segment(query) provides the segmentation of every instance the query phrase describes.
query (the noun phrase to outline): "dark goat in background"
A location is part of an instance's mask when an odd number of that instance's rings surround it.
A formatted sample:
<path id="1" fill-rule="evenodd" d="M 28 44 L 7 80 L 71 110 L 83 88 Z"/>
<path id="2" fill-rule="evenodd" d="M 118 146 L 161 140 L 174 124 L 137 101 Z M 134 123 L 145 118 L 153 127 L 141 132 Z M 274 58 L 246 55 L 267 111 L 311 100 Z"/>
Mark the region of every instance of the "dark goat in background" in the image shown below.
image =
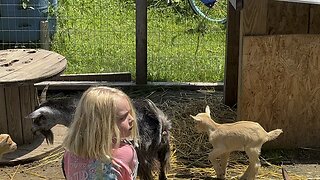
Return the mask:
<path id="1" fill-rule="evenodd" d="M 152 172 L 158 161 L 160 164 L 159 171 L 159 179 L 162 180 L 166 179 L 166 171 L 169 166 L 170 158 L 170 136 L 171 123 L 163 112 L 149 99 L 138 99 L 133 101 L 133 104 L 136 110 L 140 139 L 139 145 L 136 149 L 139 161 L 138 174 L 139 178 L 145 180 L 153 180 Z M 63 98 L 46 100 L 46 92 L 49 86 L 46 86 L 41 95 L 40 104 L 36 109 L 25 118 L 33 119 L 32 130 L 34 134 L 39 132 L 44 135 L 48 143 L 52 144 L 54 141 L 54 136 L 51 130 L 51 128 L 58 124 L 61 124 L 67 127 L 71 124 L 76 107 L 79 100 L 80 96 L 69 97 Z"/>

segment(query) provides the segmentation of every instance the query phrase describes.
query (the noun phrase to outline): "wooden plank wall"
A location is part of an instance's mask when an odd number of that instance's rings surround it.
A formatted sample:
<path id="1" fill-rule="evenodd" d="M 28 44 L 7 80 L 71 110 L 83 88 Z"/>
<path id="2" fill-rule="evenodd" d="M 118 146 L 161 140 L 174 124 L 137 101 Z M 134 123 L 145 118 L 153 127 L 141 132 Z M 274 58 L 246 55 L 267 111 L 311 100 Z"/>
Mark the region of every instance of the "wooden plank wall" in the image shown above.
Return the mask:
<path id="1" fill-rule="evenodd" d="M 26 144 L 32 143 L 32 142 L 34 139 L 33 134 L 31 130 L 32 126 L 32 119 L 26 119 L 25 117 L 31 113 L 35 108 L 36 103 L 36 99 L 35 95 L 36 91 L 33 84 L 31 84 L 29 85 L 19 86 L 20 103 L 21 115 L 20 122 L 21 120 L 23 139 L 23 143 Z"/>
<path id="2" fill-rule="evenodd" d="M 293 148 L 305 146 L 313 147 L 320 146 L 320 138 L 317 132 L 320 130 L 320 111 L 316 110 L 320 107 L 320 88 L 318 80 L 320 73 L 320 50 L 320 5 L 312 5 L 297 3 L 282 2 L 270 0 L 244 0 L 244 6 L 240 16 L 240 32 L 238 96 L 238 119 L 247 119 L 257 121 L 263 125 L 267 130 L 278 128 L 283 128 L 286 133 L 276 141 L 269 143 L 264 147 L 274 147 Z"/>
<path id="3" fill-rule="evenodd" d="M 7 134 L 8 132 L 7 121 L 6 106 L 5 95 L 4 86 L 0 86 L 0 134 Z"/>
<path id="4" fill-rule="evenodd" d="M 251 35 L 261 35 L 284 34 L 320 34 L 320 5 L 312 5 L 301 3 L 295 3 L 283 2 L 272 0 L 243 0 L 245 1 L 243 10 L 241 12 L 241 20 L 240 18 L 241 29 L 240 36 Z"/>
<path id="5" fill-rule="evenodd" d="M 29 84 L 25 85 L 17 86 L 19 85 L 5 86 L 1 86 L 0 89 L 0 133 L 8 133 L 17 144 L 19 145 L 31 143 L 35 139 L 31 130 L 32 126 L 32 119 L 25 119 L 26 116 L 32 112 L 35 108 L 37 101 L 35 94 L 35 88 L 33 84 Z"/>
<path id="6" fill-rule="evenodd" d="M 267 29 L 267 34 L 306 34 L 308 33 L 309 15 L 310 5 L 306 4 L 297 3 L 293 3 L 274 1 L 268 1 L 268 8 L 267 6 L 268 12 Z"/>
<path id="7" fill-rule="evenodd" d="M 5 94 L 6 108 L 7 118 L 8 128 L 8 132 L 13 140 L 18 144 L 18 145 L 23 144 L 23 138 L 22 127 L 21 116 L 20 101 L 19 90 L 18 86 L 8 86 L 6 87 L 5 88 Z"/>
<path id="8" fill-rule="evenodd" d="M 310 8 L 310 26 L 309 33 L 312 34 L 320 34 L 320 5 L 312 5 Z"/>

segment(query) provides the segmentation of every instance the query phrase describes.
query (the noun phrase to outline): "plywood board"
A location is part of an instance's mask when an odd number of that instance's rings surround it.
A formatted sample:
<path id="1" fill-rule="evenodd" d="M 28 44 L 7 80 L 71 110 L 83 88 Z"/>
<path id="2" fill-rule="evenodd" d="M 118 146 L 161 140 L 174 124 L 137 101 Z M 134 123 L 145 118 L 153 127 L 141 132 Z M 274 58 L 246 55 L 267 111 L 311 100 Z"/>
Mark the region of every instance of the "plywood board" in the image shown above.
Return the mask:
<path id="1" fill-rule="evenodd" d="M 274 1 L 269 1 L 268 6 L 268 18 L 267 22 L 268 34 L 306 34 L 308 33 L 309 23 L 309 13 L 310 7 L 308 4 L 294 3 L 290 3 Z"/>
<path id="2" fill-rule="evenodd" d="M 320 5 L 313 5 L 311 6 L 310 7 L 310 28 L 309 33 L 314 34 L 320 34 Z"/>
<path id="3" fill-rule="evenodd" d="M 268 131 L 278 128 L 282 128 L 285 133 L 277 139 L 265 145 L 269 147 L 294 148 L 299 147 L 320 147 L 320 77 L 320 35 L 277 35 L 275 36 L 248 36 L 243 38 L 243 57 L 241 73 L 241 79 L 239 83 L 238 110 L 238 119 L 257 121 Z"/>
<path id="4" fill-rule="evenodd" d="M 260 1 L 254 0 L 246 0 L 244 4 L 244 6 L 241 12 L 241 16 L 240 20 L 241 26 L 241 30 L 243 35 L 261 35 L 266 34 L 267 30 L 267 16 L 268 4 L 268 0 L 258 0 Z"/>

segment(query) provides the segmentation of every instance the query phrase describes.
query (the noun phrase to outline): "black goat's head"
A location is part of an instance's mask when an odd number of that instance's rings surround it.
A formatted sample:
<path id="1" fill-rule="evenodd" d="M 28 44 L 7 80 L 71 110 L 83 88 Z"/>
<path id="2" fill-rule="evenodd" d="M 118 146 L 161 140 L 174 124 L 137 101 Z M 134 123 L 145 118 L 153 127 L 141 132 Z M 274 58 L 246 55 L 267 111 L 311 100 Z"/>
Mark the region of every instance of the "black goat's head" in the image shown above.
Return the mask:
<path id="1" fill-rule="evenodd" d="M 31 131 L 35 134 L 42 133 L 40 134 L 44 135 L 47 141 L 47 143 L 53 144 L 53 134 L 51 130 L 51 128 L 58 124 L 57 119 L 60 113 L 60 112 L 47 105 L 45 105 L 49 103 L 43 103 L 45 104 L 40 104 L 40 105 L 36 110 L 31 113 L 25 118 L 30 119 L 32 119 L 33 120 L 32 127 Z"/>
<path id="2" fill-rule="evenodd" d="M 146 100 L 150 107 L 153 111 L 157 117 L 156 117 L 159 121 L 161 125 L 161 143 L 164 144 L 169 144 L 169 135 L 171 128 L 172 127 L 171 122 L 162 110 L 159 109 L 150 99 L 146 99 Z"/>
<path id="3" fill-rule="evenodd" d="M 60 98 L 47 100 L 46 93 L 48 89 L 48 84 L 42 91 L 38 107 L 25 118 L 33 120 L 32 127 L 31 131 L 35 134 L 40 134 L 44 135 L 48 143 L 53 144 L 53 134 L 51 128 L 58 124 L 63 124 L 61 125 L 69 126 L 72 120 L 72 118 L 78 99 L 72 97 L 64 98 Z"/>

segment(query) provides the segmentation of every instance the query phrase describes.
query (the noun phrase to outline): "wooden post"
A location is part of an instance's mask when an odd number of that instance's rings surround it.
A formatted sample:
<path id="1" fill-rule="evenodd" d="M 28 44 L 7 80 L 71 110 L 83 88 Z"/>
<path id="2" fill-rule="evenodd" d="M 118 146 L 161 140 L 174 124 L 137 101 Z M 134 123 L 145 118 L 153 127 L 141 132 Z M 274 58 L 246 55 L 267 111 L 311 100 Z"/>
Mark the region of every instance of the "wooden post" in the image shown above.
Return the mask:
<path id="1" fill-rule="evenodd" d="M 147 84 L 147 1 L 145 0 L 136 0 L 136 84 Z"/>
<path id="2" fill-rule="evenodd" d="M 48 28 L 49 24 L 47 20 L 45 21 L 40 21 L 40 45 L 42 49 L 44 49 L 49 50 L 50 48 L 50 41 L 49 30 L 49 26 Z"/>
<path id="3" fill-rule="evenodd" d="M 235 9 L 230 1 L 229 0 L 228 5 L 227 37 L 226 52 L 225 69 L 224 86 L 224 104 L 225 104 L 232 107 L 237 104 L 238 79 L 239 57 L 239 48 L 240 26 L 240 11 L 235 10 Z"/>

